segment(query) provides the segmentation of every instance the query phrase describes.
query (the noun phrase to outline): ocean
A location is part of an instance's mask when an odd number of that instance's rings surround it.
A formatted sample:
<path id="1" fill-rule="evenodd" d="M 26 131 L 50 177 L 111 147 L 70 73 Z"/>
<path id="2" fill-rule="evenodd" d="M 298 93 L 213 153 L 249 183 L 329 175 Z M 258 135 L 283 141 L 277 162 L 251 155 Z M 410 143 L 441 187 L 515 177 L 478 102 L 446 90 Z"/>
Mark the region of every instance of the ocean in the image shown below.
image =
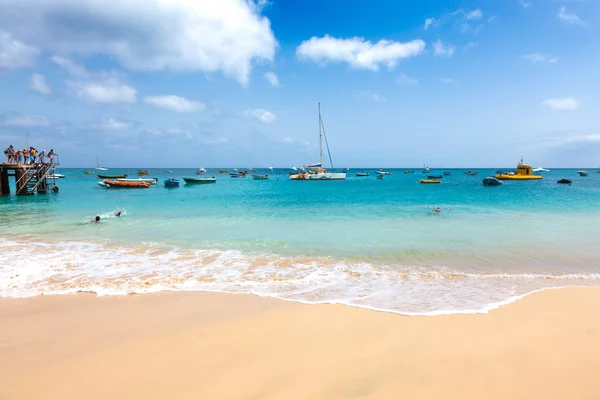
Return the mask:
<path id="1" fill-rule="evenodd" d="M 195 176 L 195 169 L 153 170 L 149 176 L 159 178 L 159 184 L 146 189 L 108 189 L 97 186 L 98 178 L 76 169 L 60 169 L 67 178 L 58 180 L 59 194 L 0 197 L 0 297 L 17 297 L 88 292 L 100 295 L 119 295 L 165 291 L 210 291 L 245 293 L 307 303 L 335 303 L 409 315 L 427 315 L 484 312 L 538 290 L 574 285 L 597 285 L 600 281 L 600 175 L 591 169 L 589 177 L 579 177 L 576 170 L 550 170 L 541 181 L 506 182 L 500 187 L 482 187 L 482 178 L 494 174 L 494 170 L 479 170 L 479 176 L 470 176 L 457 169 L 431 169 L 430 176 L 452 171 L 439 186 L 416 183 L 425 176 L 418 167 L 411 176 L 398 169 L 383 179 L 375 179 L 375 169 L 350 169 L 346 181 L 289 181 L 288 169 L 260 170 L 256 173 L 270 173 L 270 180 L 234 179 L 210 168 L 205 175 L 217 177 L 216 184 L 189 185 L 168 189 L 162 183 L 167 177 Z M 110 169 L 106 174 L 126 173 L 136 178 L 136 169 Z M 558 184 L 556 180 L 565 177 L 573 180 L 572 186 Z M 88 224 L 96 215 L 102 216 L 100 225 Z M 370 177 L 356 177 L 356 172 L 370 172 Z M 118 208 L 124 211 L 120 218 L 113 216 Z M 431 213 L 439 205 L 442 213 Z"/>

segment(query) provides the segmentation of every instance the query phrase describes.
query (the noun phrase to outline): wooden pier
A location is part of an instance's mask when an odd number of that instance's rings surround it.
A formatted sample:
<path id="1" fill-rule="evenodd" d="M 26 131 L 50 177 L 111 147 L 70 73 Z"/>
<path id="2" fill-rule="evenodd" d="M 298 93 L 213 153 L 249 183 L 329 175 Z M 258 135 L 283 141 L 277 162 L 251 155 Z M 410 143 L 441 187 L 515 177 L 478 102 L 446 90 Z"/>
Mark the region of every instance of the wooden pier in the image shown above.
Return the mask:
<path id="1" fill-rule="evenodd" d="M 58 192 L 58 188 L 55 183 L 53 176 L 56 163 L 18 164 L 12 164 L 4 163 L 0 165 L 0 196 L 9 195 L 11 190 L 9 178 L 14 176 L 17 195 L 31 195 L 36 192 L 40 194 L 50 191 Z"/>

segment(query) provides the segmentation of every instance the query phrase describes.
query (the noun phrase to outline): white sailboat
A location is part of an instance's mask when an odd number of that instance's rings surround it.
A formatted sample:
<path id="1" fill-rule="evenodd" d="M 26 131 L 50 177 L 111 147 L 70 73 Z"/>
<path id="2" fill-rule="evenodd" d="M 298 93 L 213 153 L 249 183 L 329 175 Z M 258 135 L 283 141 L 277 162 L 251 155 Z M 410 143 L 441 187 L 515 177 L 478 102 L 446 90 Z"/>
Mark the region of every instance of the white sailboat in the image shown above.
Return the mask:
<path id="1" fill-rule="evenodd" d="M 98 154 L 97 156 L 97 165 L 96 170 L 101 171 L 107 171 L 108 169 L 109 168 L 101 167 L 99 163 Z"/>
<path id="2" fill-rule="evenodd" d="M 346 180 L 346 172 L 335 172 L 328 143 L 320 110 L 320 103 L 318 103 L 319 127 L 319 163 L 309 164 L 302 167 L 299 173 L 290 175 L 291 180 Z M 330 164 L 333 172 L 326 171 L 323 167 L 323 138 L 325 139 L 325 143 L 329 157 Z"/>
<path id="3" fill-rule="evenodd" d="M 267 168 L 271 171 L 273 171 L 273 166 L 271 165 Z"/>

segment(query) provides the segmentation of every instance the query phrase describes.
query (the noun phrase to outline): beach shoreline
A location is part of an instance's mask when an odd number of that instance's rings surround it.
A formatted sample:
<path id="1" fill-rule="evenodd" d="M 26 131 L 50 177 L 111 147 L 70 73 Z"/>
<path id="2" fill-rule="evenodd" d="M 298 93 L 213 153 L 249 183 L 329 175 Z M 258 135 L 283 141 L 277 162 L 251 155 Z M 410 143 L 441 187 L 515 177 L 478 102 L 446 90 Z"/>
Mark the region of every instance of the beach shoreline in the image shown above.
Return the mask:
<path id="1" fill-rule="evenodd" d="M 167 292 L 140 295 L 99 297 L 89 294 L 42 296 L 24 299 L 0 298 L 0 356 L 0 375 L 7 384 L 0 385 L 0 399 L 136 398 L 279 399 L 409 398 L 482 399 L 529 399 L 600 398 L 600 389 L 595 383 L 595 371 L 600 370 L 600 288 L 576 287 L 539 292 L 482 315 L 405 316 L 338 305 L 307 305 L 248 295 L 193 292 Z"/>

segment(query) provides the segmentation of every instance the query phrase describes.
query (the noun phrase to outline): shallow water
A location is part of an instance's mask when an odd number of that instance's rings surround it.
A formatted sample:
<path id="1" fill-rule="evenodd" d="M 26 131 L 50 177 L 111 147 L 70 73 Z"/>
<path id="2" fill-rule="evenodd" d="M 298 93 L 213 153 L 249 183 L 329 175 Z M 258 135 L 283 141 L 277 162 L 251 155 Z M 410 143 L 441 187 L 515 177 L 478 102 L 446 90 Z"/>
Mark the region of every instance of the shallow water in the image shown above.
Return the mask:
<path id="1" fill-rule="evenodd" d="M 374 169 L 366 179 L 354 176 L 359 169 L 351 170 L 345 182 L 308 182 L 288 181 L 287 170 L 275 170 L 268 181 L 255 181 L 250 178 L 233 179 L 212 169 L 218 183 L 165 189 L 161 182 L 168 177 L 194 175 L 194 170 L 152 171 L 161 183 L 148 189 L 106 189 L 98 186 L 96 177 L 77 170 L 62 169 L 67 178 L 59 181 L 60 194 L 0 197 L 0 249 L 6 261 L 0 267 L 0 296 L 16 297 L 85 291 L 106 295 L 172 290 L 204 290 L 251 293 L 313 303 L 334 302 L 410 314 L 457 312 L 479 312 L 537 289 L 571 285 L 597 285 L 600 279 L 600 246 L 595 245 L 600 233 L 600 173 L 580 178 L 574 170 L 554 170 L 544 174 L 544 181 L 509 182 L 499 187 L 481 187 L 481 180 L 495 171 L 482 169 L 477 177 L 464 175 L 462 170 L 432 170 L 430 175 L 453 171 L 440 185 L 417 185 L 423 174 L 406 175 L 400 170 L 382 180 L 375 179 Z M 571 187 L 555 183 L 562 176 L 573 180 Z M 127 173 L 135 177 L 135 170 L 112 170 L 109 174 Z M 98 214 L 103 218 L 99 225 L 86 224 Z M 113 216 L 117 208 L 125 210 L 121 219 Z M 430 207 L 442 207 L 442 214 L 432 214 Z"/>

